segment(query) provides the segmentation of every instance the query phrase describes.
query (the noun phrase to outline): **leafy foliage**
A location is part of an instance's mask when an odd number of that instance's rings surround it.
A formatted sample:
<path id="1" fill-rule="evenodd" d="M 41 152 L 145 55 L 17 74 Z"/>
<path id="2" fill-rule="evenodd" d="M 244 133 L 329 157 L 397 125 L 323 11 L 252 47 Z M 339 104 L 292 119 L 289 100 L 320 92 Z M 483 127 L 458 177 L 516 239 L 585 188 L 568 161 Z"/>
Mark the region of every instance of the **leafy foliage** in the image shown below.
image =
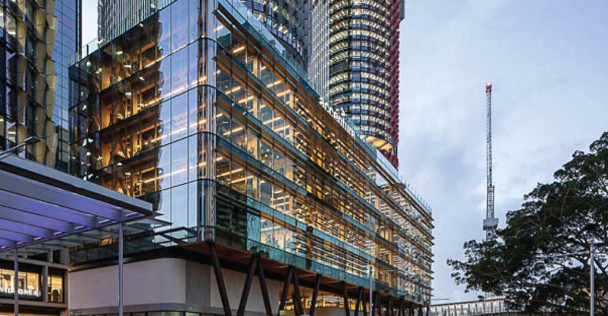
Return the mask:
<path id="1" fill-rule="evenodd" d="M 549 311 L 561 314 L 588 314 L 589 309 L 590 269 L 590 248 L 592 243 L 596 249 L 595 264 L 596 314 L 608 316 L 608 261 L 606 256 L 608 252 L 608 131 L 601 138 L 591 144 L 589 153 L 575 152 L 571 161 L 554 173 L 554 183 L 538 184 L 536 188 L 524 197 L 524 202 L 519 210 L 508 212 L 506 228 L 497 231 L 497 241 L 470 241 L 464 244 L 465 261 L 448 260 L 448 264 L 454 269 L 452 276 L 458 284 L 466 284 L 468 290 L 477 290 L 505 296 L 525 312 L 540 312 Z"/>

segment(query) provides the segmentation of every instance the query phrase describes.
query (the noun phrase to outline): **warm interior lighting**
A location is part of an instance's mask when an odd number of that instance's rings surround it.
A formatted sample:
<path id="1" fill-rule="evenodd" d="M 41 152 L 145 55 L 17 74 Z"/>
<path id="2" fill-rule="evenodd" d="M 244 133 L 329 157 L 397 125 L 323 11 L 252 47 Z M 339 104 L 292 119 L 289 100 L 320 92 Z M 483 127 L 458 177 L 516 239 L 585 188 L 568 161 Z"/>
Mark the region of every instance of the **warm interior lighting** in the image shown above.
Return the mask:
<path id="1" fill-rule="evenodd" d="M 254 99 L 254 96 L 248 96 L 250 97 L 243 98 L 239 100 L 238 101 L 239 104 L 244 103 L 245 103 Z"/>
<path id="2" fill-rule="evenodd" d="M 241 45 L 243 46 L 240 46 L 236 48 L 231 52 L 234 54 L 235 54 L 244 50 L 245 50 L 246 46 L 245 48 L 245 45 Z"/>
<path id="3" fill-rule="evenodd" d="M 148 179 L 147 179 L 142 182 L 146 184 L 154 181 L 163 179 L 163 178 L 178 174 L 186 172 L 188 170 L 185 168 L 183 168 L 167 174 L 163 174 L 158 176 L 159 177 L 155 177 Z M 159 172 L 160 174 L 160 169 Z"/>
<path id="4" fill-rule="evenodd" d="M 238 168 L 233 170 L 217 175 L 218 179 L 220 177 L 222 177 L 236 173 L 243 171 L 243 168 Z"/>
<path id="5" fill-rule="evenodd" d="M 241 127 L 238 127 L 229 131 L 224 132 L 223 135 L 224 136 L 226 136 L 232 133 L 235 133 L 243 130 L 245 128 Z"/>
<path id="6" fill-rule="evenodd" d="M 225 93 L 227 95 L 232 93 L 237 92 L 241 90 L 241 86 L 237 86 L 230 90 Z"/>
<path id="7" fill-rule="evenodd" d="M 289 90 L 284 90 L 276 94 L 277 97 L 281 97 L 289 93 L 291 91 Z"/>
<path id="8" fill-rule="evenodd" d="M 281 80 L 277 80 L 274 82 L 266 85 L 267 88 L 270 88 L 281 83 L 282 82 Z"/>

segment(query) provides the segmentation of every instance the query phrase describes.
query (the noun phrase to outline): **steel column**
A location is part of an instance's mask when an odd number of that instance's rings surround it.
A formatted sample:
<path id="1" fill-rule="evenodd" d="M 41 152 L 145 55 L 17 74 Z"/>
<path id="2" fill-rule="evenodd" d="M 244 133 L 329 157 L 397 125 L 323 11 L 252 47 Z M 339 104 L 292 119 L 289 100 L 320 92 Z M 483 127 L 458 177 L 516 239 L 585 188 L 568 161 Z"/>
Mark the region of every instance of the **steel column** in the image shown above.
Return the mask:
<path id="1" fill-rule="evenodd" d="M 363 292 L 362 299 L 362 306 L 363 316 L 369 316 L 368 314 L 367 301 L 366 296 Z"/>
<path id="2" fill-rule="evenodd" d="M 376 309 L 378 313 L 378 316 L 382 316 L 381 313 L 381 308 L 379 298 L 379 294 L 377 291 L 376 294 L 374 301 L 374 307 L 372 310 L 372 316 L 375 315 Z"/>
<path id="3" fill-rule="evenodd" d="M 343 287 L 344 303 L 345 312 L 345 316 L 350 316 L 350 311 L 348 299 L 348 294 L 346 282 L 342 282 Z"/>
<path id="4" fill-rule="evenodd" d="M 208 243 L 212 263 L 219 291 L 222 304 L 224 310 L 225 316 L 232 316 L 231 310 L 227 294 L 223 276 L 221 269 L 221 267 L 214 243 Z"/>
<path id="5" fill-rule="evenodd" d="M 369 292 L 369 316 L 373 316 L 373 297 L 372 299 L 373 291 L 373 284 L 374 278 L 373 271 L 371 263 L 370 262 L 369 269 L 369 279 L 370 283 Z"/>
<path id="6" fill-rule="evenodd" d="M 43 278 L 42 283 L 43 285 L 42 290 L 43 302 L 48 303 L 48 263 L 44 265 L 43 270 Z"/>
<path id="7" fill-rule="evenodd" d="M 17 248 L 14 248 L 14 268 L 13 286 L 14 296 L 13 294 L 14 302 L 14 315 L 17 316 L 19 315 L 19 308 L 18 287 L 18 252 Z"/>
<path id="8" fill-rule="evenodd" d="M 243 316 L 244 314 L 251 286 L 256 269 L 257 263 L 258 258 L 256 256 L 252 256 L 248 273 L 245 282 L 239 305 L 237 312 L 237 316 Z"/>
<path id="9" fill-rule="evenodd" d="M 284 310 L 288 293 L 289 287 L 290 286 L 293 272 L 293 266 L 289 266 L 286 278 L 284 283 L 278 310 L 278 314 L 276 315 L 280 316 L 281 311 Z"/>
<path id="10" fill-rule="evenodd" d="M 313 294 L 311 302 L 311 306 L 309 310 L 309 316 L 314 316 L 316 305 L 318 294 L 320 288 L 322 276 L 321 274 L 317 274 L 317 277 Z"/>
<path id="11" fill-rule="evenodd" d="M 299 312 L 299 315 L 297 313 L 296 316 L 301 316 L 304 313 L 301 298 L 298 279 L 297 274 L 294 269 L 294 271 L 292 275 L 294 288 L 294 292 L 292 296 L 294 300 L 294 307 L 297 307 L 296 311 Z"/>
<path id="12" fill-rule="evenodd" d="M 389 316 L 394 316 L 393 311 L 392 297 L 390 295 L 388 298 L 387 310 L 386 315 Z"/>
<path id="13" fill-rule="evenodd" d="M 123 263 L 124 247 L 123 224 L 119 222 L 119 229 L 118 252 L 118 268 L 119 286 L 118 293 L 119 309 L 118 316 L 123 316 L 124 307 L 123 276 Z"/>
<path id="14" fill-rule="evenodd" d="M 403 299 L 401 299 L 399 300 L 398 315 L 396 316 L 403 316 L 402 309 L 403 311 Z"/>
<path id="15" fill-rule="evenodd" d="M 258 265 L 257 263 L 258 271 L 258 276 L 264 304 L 265 309 L 266 313 L 266 316 L 272 316 L 272 309 L 269 296 L 267 282 L 265 277 L 264 270 L 262 265 L 262 261 L 258 258 Z"/>
<path id="16" fill-rule="evenodd" d="M 354 316 L 358 316 L 360 307 L 361 301 L 363 294 L 362 290 L 363 291 L 362 287 L 359 287 L 356 302 Z"/>

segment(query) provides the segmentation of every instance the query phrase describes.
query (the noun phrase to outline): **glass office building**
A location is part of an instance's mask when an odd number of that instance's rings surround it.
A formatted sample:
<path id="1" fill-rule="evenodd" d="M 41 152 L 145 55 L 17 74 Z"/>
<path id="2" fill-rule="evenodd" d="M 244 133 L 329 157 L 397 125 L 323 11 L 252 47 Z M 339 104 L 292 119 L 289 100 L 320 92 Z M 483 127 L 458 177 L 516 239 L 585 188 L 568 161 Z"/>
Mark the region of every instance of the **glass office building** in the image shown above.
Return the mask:
<path id="1" fill-rule="evenodd" d="M 330 15 L 330 55 L 329 59 L 330 71 L 329 89 L 330 103 L 336 108 L 344 111 L 367 141 L 371 143 L 383 153 L 396 168 L 398 164 L 397 150 L 399 134 L 399 25 L 404 16 L 404 1 L 369 1 L 331 0 L 329 5 Z"/>
<path id="2" fill-rule="evenodd" d="M 0 151 L 21 144 L 28 136 L 37 135 L 43 140 L 35 145 L 30 145 L 18 155 L 67 172 L 69 157 L 67 150 L 69 141 L 68 102 L 68 69 L 69 57 L 75 53 L 80 45 L 80 0 L 13 1 L 1 0 L 0 8 L 0 97 Z"/>
<path id="3" fill-rule="evenodd" d="M 223 247 L 222 262 L 237 260 L 247 254 L 259 254 L 278 267 L 289 266 L 321 275 L 355 287 L 369 288 L 368 265 L 374 266 L 375 288 L 386 299 L 399 298 L 411 305 L 425 305 L 430 302 L 432 223 L 431 210 L 400 181 L 395 169 L 379 151 L 362 141 L 350 122 L 341 117 L 327 104 L 322 102 L 303 76 L 283 58 L 285 49 L 263 23 L 237 0 L 199 1 L 178 0 L 158 11 L 137 25 L 79 61 L 70 70 L 73 100 L 70 112 L 73 129 L 72 168 L 78 176 L 123 193 L 152 202 L 163 219 L 172 223 L 172 238 L 181 238 L 180 227 L 195 235 L 182 246 L 192 250 L 208 242 Z M 329 292 L 331 285 L 322 285 Z"/>
<path id="4" fill-rule="evenodd" d="M 168 1 L 146 0 L 98 0 L 98 40 L 102 43 L 107 42 L 120 35 L 140 22 L 155 12 L 157 8 L 156 6 Z"/>
<path id="5" fill-rule="evenodd" d="M 55 8 L 54 13 L 57 18 L 57 29 L 53 51 L 53 59 L 55 62 L 55 72 L 57 80 L 55 103 L 53 110 L 53 120 L 56 125 L 56 131 L 58 138 L 56 153 L 56 157 L 55 168 L 68 173 L 69 161 L 69 145 L 70 141 L 69 130 L 69 119 L 68 110 L 70 106 L 69 101 L 69 78 L 68 71 L 70 64 L 70 59 L 81 48 L 81 36 L 82 22 L 81 15 L 82 7 L 81 0 L 55 0 Z"/>
<path id="6" fill-rule="evenodd" d="M 310 12 L 310 17 L 311 23 L 307 46 L 307 50 L 309 58 L 307 68 L 309 81 L 312 86 L 324 100 L 329 100 L 329 47 L 330 31 L 329 0 L 314 0 Z"/>
<path id="7" fill-rule="evenodd" d="M 53 59 L 53 50 L 57 27 L 57 19 L 53 14 L 55 1 L 16 1 L 2 0 L 0 4 L 1 15 L 0 36 L 0 98 L 0 151 L 15 146 L 23 142 L 28 136 L 35 135 L 45 137 L 43 141 L 27 147 L 20 155 L 54 167 L 56 155 L 57 141 L 56 124 L 53 120 L 53 109 L 55 101 L 56 77 L 54 70 L 56 65 Z"/>

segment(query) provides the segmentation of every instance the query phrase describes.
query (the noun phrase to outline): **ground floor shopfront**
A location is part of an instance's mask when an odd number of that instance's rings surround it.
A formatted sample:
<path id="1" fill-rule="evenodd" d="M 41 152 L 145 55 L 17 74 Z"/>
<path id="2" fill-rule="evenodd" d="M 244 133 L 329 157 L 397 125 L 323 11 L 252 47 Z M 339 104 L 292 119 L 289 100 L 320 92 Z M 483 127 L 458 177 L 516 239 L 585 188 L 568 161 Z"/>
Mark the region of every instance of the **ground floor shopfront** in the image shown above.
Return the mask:
<path id="1" fill-rule="evenodd" d="M 46 260 L 48 255 L 45 253 L 43 260 L 25 259 L 18 260 L 18 271 L 16 281 L 15 279 L 14 264 L 13 260 L 0 260 L 0 316 L 13 316 L 15 312 L 14 305 L 15 281 L 17 284 L 19 315 L 24 316 L 51 315 L 55 315 L 59 316 L 68 315 L 67 311 L 66 280 L 67 271 L 65 266 L 59 263 L 60 260 Z"/>

